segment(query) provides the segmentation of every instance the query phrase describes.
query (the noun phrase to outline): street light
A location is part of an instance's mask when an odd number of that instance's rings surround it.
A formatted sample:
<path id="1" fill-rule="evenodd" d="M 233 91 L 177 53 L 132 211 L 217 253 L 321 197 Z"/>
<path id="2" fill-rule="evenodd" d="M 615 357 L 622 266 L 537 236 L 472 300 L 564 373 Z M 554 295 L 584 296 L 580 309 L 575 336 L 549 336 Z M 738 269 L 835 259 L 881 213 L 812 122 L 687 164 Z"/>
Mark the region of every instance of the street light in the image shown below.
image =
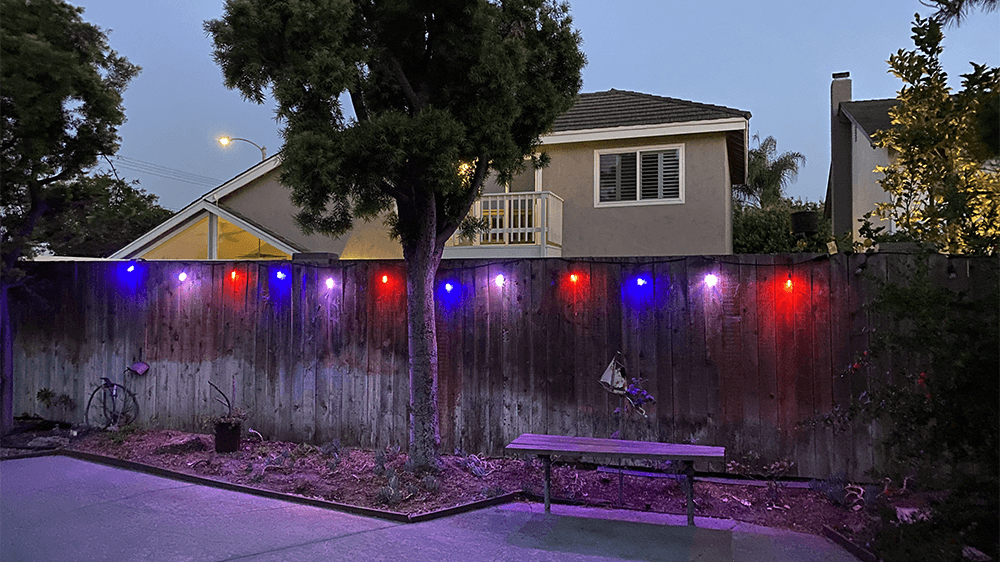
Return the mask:
<path id="1" fill-rule="evenodd" d="M 261 157 L 262 161 L 266 160 L 266 147 L 261 146 L 249 140 L 242 138 L 224 136 L 217 139 L 221 145 L 226 146 L 233 141 L 241 141 L 246 142 L 258 148 L 261 152 Z"/>

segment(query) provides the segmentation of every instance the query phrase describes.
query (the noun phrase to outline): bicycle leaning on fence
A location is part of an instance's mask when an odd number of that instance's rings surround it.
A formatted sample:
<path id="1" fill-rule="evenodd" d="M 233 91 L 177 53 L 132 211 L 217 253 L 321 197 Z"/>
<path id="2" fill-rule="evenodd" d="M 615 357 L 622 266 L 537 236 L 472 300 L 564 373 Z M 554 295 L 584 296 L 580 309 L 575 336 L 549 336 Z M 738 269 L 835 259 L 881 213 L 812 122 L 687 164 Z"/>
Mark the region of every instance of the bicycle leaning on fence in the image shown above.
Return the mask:
<path id="1" fill-rule="evenodd" d="M 138 417 L 139 413 L 138 404 L 134 394 L 124 386 L 113 382 L 108 377 L 102 377 L 100 385 L 94 390 L 89 399 L 85 413 L 85 422 L 88 426 L 106 429 L 113 427 L 120 428 L 133 423 Z M 145 374 L 149 367 L 146 363 L 139 361 L 126 368 L 123 373 L 123 380 L 126 375 L 140 376 Z"/>

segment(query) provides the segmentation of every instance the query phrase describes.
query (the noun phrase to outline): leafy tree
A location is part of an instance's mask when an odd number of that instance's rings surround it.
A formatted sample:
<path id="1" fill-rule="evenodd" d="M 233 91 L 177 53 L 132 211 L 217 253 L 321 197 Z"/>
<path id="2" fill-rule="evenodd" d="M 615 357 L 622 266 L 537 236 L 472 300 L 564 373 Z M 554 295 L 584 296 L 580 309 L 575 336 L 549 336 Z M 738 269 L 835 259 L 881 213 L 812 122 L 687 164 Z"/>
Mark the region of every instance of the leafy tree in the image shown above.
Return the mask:
<path id="1" fill-rule="evenodd" d="M 993 254 L 1000 239 L 1000 174 L 990 160 L 996 156 L 983 140 L 980 114 L 1000 92 L 1000 70 L 973 63 L 973 72 L 963 75 L 963 90 L 953 95 L 947 85 L 947 76 L 939 61 L 943 36 L 940 22 L 916 15 L 913 30 L 916 49 L 911 51 L 900 50 L 889 59 L 892 73 L 904 82 L 898 96 L 900 104 L 890 111 L 894 127 L 876 134 L 877 144 L 887 148 L 895 157 L 890 165 L 875 170 L 885 175 L 880 184 L 889 195 L 890 201 L 879 205 L 874 213 L 895 223 L 898 236 L 930 244 L 942 251 L 952 253 Z"/>
<path id="2" fill-rule="evenodd" d="M 170 217 L 172 212 L 159 206 L 155 195 L 146 192 L 136 185 L 109 175 L 81 176 L 70 182 L 62 182 L 53 186 L 53 191 L 57 193 L 58 213 L 50 213 L 40 221 L 35 230 L 34 240 L 57 255 L 88 257 L 106 257 L 152 229 Z"/>
<path id="3" fill-rule="evenodd" d="M 545 162 L 535 156 L 540 137 L 572 103 L 581 84 L 581 69 L 585 61 L 567 6 L 552 0 L 430 0 L 418 3 L 399 0 L 227 0 L 222 18 L 204 23 L 227 86 L 239 90 L 246 98 L 261 104 L 269 88 L 277 104 L 277 116 L 284 122 L 281 181 L 292 189 L 292 201 L 302 210 L 295 216 L 303 231 L 337 235 L 348 231 L 356 218 L 371 220 L 388 214 L 390 231 L 399 237 L 407 265 L 407 313 L 410 365 L 410 456 L 419 468 L 435 463 L 439 438 L 437 406 L 437 354 L 433 283 L 445 243 L 463 221 L 490 172 L 504 180 L 524 169 L 527 156 L 535 166 Z M 340 99 L 347 92 L 357 119 L 345 119 Z"/>
<path id="4" fill-rule="evenodd" d="M 768 136 L 762 142 L 756 134 L 754 138 L 758 145 L 748 150 L 748 164 L 747 183 L 733 186 L 734 198 L 740 203 L 751 204 L 761 207 L 767 207 L 778 204 L 782 201 L 784 188 L 797 176 L 800 166 L 805 164 L 805 156 L 797 152 L 787 152 L 777 155 L 777 142 L 772 136 Z"/>
<path id="5" fill-rule="evenodd" d="M 97 162 L 98 155 L 112 155 L 118 147 L 117 127 L 123 123 L 122 92 L 139 70 L 109 47 L 105 33 L 99 28 L 82 20 L 82 10 L 59 0 L 0 0 L 0 157 L 0 261 L 0 325 L 3 343 L 2 377 L 0 381 L 0 432 L 12 427 L 12 335 L 7 303 L 10 288 L 18 279 L 17 261 L 32 254 L 34 229 L 43 221 L 56 219 L 63 182 L 71 181 Z"/>
<path id="6" fill-rule="evenodd" d="M 3 263 L 6 275 L 10 275 L 17 261 L 31 255 L 34 229 L 44 220 L 57 220 L 66 184 L 95 164 L 99 156 L 113 154 L 118 147 L 117 127 L 125 121 L 122 99 L 123 90 L 140 69 L 108 47 L 105 32 L 81 19 L 82 10 L 58 0 L 2 0 L 2 46 L 0 96 L 2 115 L 2 135 L 0 141 L 2 216 Z"/>
<path id="7" fill-rule="evenodd" d="M 831 227 L 830 220 L 822 217 L 822 203 L 807 202 L 782 198 L 779 202 L 762 208 L 736 201 L 733 210 L 733 252 L 737 254 L 764 254 L 806 252 L 826 252 L 825 242 L 830 239 Z M 812 211 L 820 214 L 819 231 L 815 234 L 799 238 L 791 233 L 791 214 L 800 211 Z"/>

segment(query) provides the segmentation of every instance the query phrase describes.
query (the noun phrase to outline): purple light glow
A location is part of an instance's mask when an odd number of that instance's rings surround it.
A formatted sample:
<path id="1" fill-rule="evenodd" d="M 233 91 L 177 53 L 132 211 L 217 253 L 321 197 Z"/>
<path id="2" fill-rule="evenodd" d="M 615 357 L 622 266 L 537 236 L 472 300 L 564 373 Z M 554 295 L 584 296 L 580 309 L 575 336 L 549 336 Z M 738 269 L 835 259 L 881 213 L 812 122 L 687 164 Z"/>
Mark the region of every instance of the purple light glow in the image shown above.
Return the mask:
<path id="1" fill-rule="evenodd" d="M 705 282 L 708 287 L 714 287 L 718 283 L 719 279 L 716 275 L 712 274 L 708 274 L 705 278 Z"/>

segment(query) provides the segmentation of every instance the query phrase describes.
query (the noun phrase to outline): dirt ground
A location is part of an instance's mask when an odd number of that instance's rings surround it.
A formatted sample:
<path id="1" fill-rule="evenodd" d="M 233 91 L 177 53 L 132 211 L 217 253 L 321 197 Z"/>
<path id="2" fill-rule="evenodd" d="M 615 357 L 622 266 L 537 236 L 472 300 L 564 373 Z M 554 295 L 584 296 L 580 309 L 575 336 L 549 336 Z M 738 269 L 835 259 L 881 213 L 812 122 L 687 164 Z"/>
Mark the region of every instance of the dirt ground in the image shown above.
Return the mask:
<path id="1" fill-rule="evenodd" d="M 437 473 L 417 473 L 407 470 L 406 455 L 395 450 L 377 451 L 251 439 L 244 439 L 235 453 L 215 453 L 213 436 L 170 430 L 142 430 L 134 432 L 89 432 L 80 428 L 55 428 L 20 431 L 3 438 L 0 458 L 28 452 L 30 443 L 38 437 L 57 438 L 34 444 L 62 447 L 132 461 L 175 471 L 281 492 L 400 513 L 420 514 L 521 490 L 541 495 L 543 478 L 542 463 L 536 458 L 483 458 L 473 455 L 445 455 Z M 852 510 L 836 505 L 821 492 L 801 487 L 740 484 L 695 480 L 696 515 L 732 519 L 772 527 L 821 534 L 824 524 L 858 540 L 867 536 L 875 517 L 868 509 Z M 619 474 L 595 466 L 559 463 L 557 458 L 552 471 L 553 497 L 595 506 L 619 507 Z M 685 515 L 686 503 L 682 481 L 667 472 L 654 477 L 624 474 L 621 487 L 624 509 Z"/>

